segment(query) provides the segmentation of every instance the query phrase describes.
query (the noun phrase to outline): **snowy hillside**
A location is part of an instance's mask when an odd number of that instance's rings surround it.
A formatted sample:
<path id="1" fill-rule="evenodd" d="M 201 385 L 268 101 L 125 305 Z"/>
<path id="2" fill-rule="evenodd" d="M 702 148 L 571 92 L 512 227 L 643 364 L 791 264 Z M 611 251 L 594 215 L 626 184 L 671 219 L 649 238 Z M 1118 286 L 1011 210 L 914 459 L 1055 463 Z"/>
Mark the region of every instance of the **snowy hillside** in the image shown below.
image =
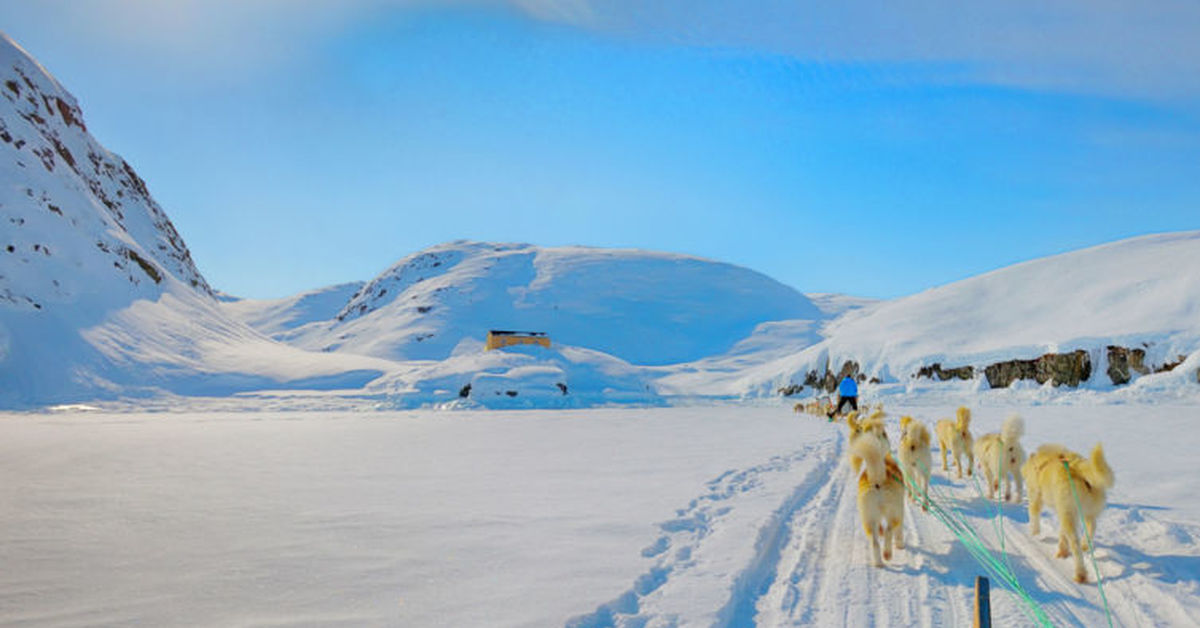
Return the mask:
<path id="1" fill-rule="evenodd" d="M 223 309 L 231 316 L 246 323 L 262 333 L 277 339 L 286 338 L 289 332 L 310 323 L 326 321 L 334 318 L 345 305 L 363 286 L 364 282 L 351 282 L 308 291 L 282 299 L 255 300 L 224 296 L 220 297 Z"/>
<path id="2" fill-rule="evenodd" d="M 230 310 L 261 330 L 306 349 L 360 354 L 392 359 L 442 360 L 448 357 L 463 339 L 483 340 L 489 329 L 547 332 L 554 343 L 603 352 L 634 364 L 669 364 L 696 360 L 725 352 L 766 322 L 799 319 L 811 321 L 826 318 L 805 295 L 749 269 L 693 257 L 645 251 L 568 247 L 550 248 L 521 244 L 500 244 L 460 241 L 435 247 L 410 255 L 361 288 L 329 321 L 309 323 L 287 332 L 281 320 L 236 312 L 249 306 L 235 303 Z M 295 318 L 294 310 L 283 309 L 280 318 Z"/>
<path id="3" fill-rule="evenodd" d="M 273 342 L 221 312 L 181 237 L 129 164 L 100 145 L 89 134 L 76 100 L 43 68 L 7 37 L 0 36 L 0 225 L 0 398 L 0 406 L 17 406 L 170 390 L 189 394 L 224 393 L 251 388 L 286 386 L 359 386 L 385 370 L 385 361 L 313 355 Z"/>
<path id="4" fill-rule="evenodd" d="M 888 383 L 912 384 L 918 374 L 935 381 L 965 379 L 985 388 L 1030 381 L 1105 389 L 1130 381 L 1147 387 L 1167 381 L 1195 381 L 1198 358 L 1179 363 L 1200 350 L 1200 231 L 1141 237 L 1027 262 L 847 314 L 826 327 L 827 340 L 747 374 L 746 384 L 764 391 L 787 381 L 804 381 L 812 372 L 839 371 L 851 360 L 865 377 Z M 1142 376 L 1169 371 L 1140 383 Z"/>

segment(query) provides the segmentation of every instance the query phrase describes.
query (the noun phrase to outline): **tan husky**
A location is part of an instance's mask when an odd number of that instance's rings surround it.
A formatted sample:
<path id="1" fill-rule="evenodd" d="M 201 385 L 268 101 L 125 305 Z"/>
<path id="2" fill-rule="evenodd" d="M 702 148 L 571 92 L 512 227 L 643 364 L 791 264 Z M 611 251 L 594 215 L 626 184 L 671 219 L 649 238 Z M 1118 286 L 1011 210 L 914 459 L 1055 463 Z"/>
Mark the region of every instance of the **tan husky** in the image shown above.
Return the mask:
<path id="1" fill-rule="evenodd" d="M 854 446 L 857 441 L 863 438 L 869 438 L 877 440 L 881 443 L 885 452 L 890 450 L 890 443 L 887 436 L 884 424 L 883 413 L 877 411 L 866 419 L 859 421 L 857 411 L 852 411 L 846 417 L 849 434 L 848 440 L 849 444 L 849 458 L 852 469 L 857 473 L 861 465 L 861 459 L 857 454 Z"/>
<path id="2" fill-rule="evenodd" d="M 1044 499 L 1055 511 L 1060 527 L 1057 558 L 1067 557 L 1069 549 L 1074 558 L 1075 576 L 1076 582 L 1086 582 L 1087 576 L 1081 552 L 1088 550 L 1095 530 L 1095 520 L 1105 507 L 1107 490 L 1114 485 L 1114 474 L 1107 463 L 1101 444 L 1096 444 L 1088 460 L 1060 445 L 1043 445 L 1028 460 L 1021 469 L 1029 492 L 1029 510 L 1031 535 L 1040 535 L 1040 516 Z M 1078 522 L 1081 517 L 1084 522 L 1086 535 L 1081 544 L 1078 533 Z"/>
<path id="3" fill-rule="evenodd" d="M 969 409 L 965 407 L 958 407 L 956 421 L 947 419 L 939 420 L 936 425 L 936 432 L 940 447 L 943 471 L 948 473 L 947 454 L 953 456 L 959 480 L 963 477 L 961 459 L 964 454 L 968 458 L 967 474 L 972 476 L 974 467 L 973 439 L 969 429 L 971 414 Z"/>
<path id="4" fill-rule="evenodd" d="M 910 416 L 904 416 L 900 418 L 901 436 L 898 454 L 900 465 L 907 480 L 910 498 L 916 501 L 919 495 L 923 509 L 928 510 L 928 490 L 932 464 L 931 449 L 931 438 L 928 430 L 923 422 L 915 420 Z"/>
<path id="5" fill-rule="evenodd" d="M 1003 422 L 1001 432 L 986 434 L 976 441 L 974 448 L 975 456 L 987 480 L 988 500 L 993 499 L 1002 478 L 1004 482 L 1004 500 L 1008 500 L 1012 498 L 1011 484 L 1016 483 L 1016 502 L 1020 502 L 1022 498 L 1022 481 L 1021 468 L 1025 461 L 1026 455 L 1019 438 L 1024 434 L 1024 422 L 1018 415 L 1012 415 Z"/>
<path id="6" fill-rule="evenodd" d="M 902 529 L 905 491 L 900 469 L 879 438 L 865 437 L 856 440 L 852 446 L 853 452 L 863 463 L 863 469 L 858 478 L 858 491 L 857 498 L 863 528 L 870 540 L 873 564 L 878 567 L 883 567 L 883 560 L 891 560 L 893 541 L 898 549 L 905 549 Z M 879 536 L 883 537 L 883 549 L 881 558 Z"/>

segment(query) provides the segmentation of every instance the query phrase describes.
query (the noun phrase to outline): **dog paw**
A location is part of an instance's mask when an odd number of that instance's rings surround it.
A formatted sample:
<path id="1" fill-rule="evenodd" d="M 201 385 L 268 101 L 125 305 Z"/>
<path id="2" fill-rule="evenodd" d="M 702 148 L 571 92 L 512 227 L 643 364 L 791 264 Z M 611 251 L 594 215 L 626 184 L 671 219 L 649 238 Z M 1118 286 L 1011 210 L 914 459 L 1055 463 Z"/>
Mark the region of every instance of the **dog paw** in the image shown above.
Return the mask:
<path id="1" fill-rule="evenodd" d="M 1088 582 L 1086 572 L 1077 572 L 1074 577 L 1075 582 L 1080 583 L 1084 583 Z"/>
<path id="2" fill-rule="evenodd" d="M 883 556 L 884 560 L 889 561 L 892 559 L 892 555 L 891 551 L 884 551 Z M 880 566 L 882 566 L 881 563 Z"/>
<path id="3" fill-rule="evenodd" d="M 1057 558 L 1065 558 L 1070 554 L 1066 548 L 1059 548 L 1055 556 Z"/>

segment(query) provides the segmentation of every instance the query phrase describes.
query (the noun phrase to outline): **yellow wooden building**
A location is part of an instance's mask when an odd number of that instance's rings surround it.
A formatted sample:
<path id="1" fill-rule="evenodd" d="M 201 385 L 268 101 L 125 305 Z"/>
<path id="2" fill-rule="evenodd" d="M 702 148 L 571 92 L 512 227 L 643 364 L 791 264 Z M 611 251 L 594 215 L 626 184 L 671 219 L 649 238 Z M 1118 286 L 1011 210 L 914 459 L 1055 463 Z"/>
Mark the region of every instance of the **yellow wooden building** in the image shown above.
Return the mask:
<path id="1" fill-rule="evenodd" d="M 508 346 L 521 345 L 539 345 L 547 348 L 551 346 L 549 336 L 544 332 L 522 332 L 499 330 L 489 330 L 486 341 L 485 350 L 491 350 Z"/>

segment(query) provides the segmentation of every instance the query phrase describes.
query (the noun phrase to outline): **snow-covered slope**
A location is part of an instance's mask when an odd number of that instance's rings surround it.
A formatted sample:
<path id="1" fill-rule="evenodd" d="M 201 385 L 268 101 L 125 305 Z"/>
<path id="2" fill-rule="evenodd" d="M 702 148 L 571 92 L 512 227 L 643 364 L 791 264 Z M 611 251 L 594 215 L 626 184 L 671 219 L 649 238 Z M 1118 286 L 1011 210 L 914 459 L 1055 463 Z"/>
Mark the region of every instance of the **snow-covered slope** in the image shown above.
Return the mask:
<path id="1" fill-rule="evenodd" d="M 940 364 L 944 369 L 972 366 L 974 380 L 987 387 L 986 367 L 1007 361 L 1035 359 L 1044 355 L 1082 351 L 1091 373 L 1086 385 L 1100 389 L 1114 385 L 1107 376 L 1110 346 L 1143 353 L 1141 369 L 1132 369 L 1133 379 L 1171 364 L 1200 350 L 1200 231 L 1140 237 L 1027 262 L 926 291 L 916 295 L 851 312 L 826 327 L 828 339 L 746 376 L 763 390 L 787 381 L 803 380 L 810 371 L 838 370 L 847 360 L 857 362 L 863 374 L 888 382 L 908 383 L 924 367 Z M 1189 362 L 1165 377 L 1195 380 L 1195 366 L 1188 373 Z"/>
<path id="2" fill-rule="evenodd" d="M 156 387 L 186 393 L 220 393 L 267 386 L 361 385 L 385 369 L 381 360 L 313 355 L 271 341 L 220 311 L 210 288 L 193 263 L 185 243 L 129 164 L 97 143 L 87 131 L 78 103 L 51 75 L 10 39 L 0 35 L 0 368 L 0 407 L 139 393 Z"/>
<path id="3" fill-rule="evenodd" d="M 310 323 L 279 334 L 282 324 L 269 318 L 253 321 L 259 329 L 308 349 L 360 354 L 395 359 L 445 360 L 464 338 L 482 341 L 489 329 L 547 332 L 554 343 L 600 351 L 637 365 L 664 364 L 691 361 L 726 352 L 764 322 L 796 319 L 817 320 L 825 316 L 806 296 L 759 273 L 740 267 L 687 256 L 644 251 L 569 247 L 546 248 L 523 244 L 501 244 L 460 241 L 441 245 L 410 255 L 361 288 L 330 321 Z"/>
<path id="4" fill-rule="evenodd" d="M 222 294 L 219 298 L 223 309 L 234 318 L 242 321 L 264 334 L 275 338 L 286 337 L 290 331 L 308 324 L 333 319 L 358 292 L 365 284 L 361 282 L 351 282 L 308 291 L 285 298 L 265 300 L 243 299 Z"/>

